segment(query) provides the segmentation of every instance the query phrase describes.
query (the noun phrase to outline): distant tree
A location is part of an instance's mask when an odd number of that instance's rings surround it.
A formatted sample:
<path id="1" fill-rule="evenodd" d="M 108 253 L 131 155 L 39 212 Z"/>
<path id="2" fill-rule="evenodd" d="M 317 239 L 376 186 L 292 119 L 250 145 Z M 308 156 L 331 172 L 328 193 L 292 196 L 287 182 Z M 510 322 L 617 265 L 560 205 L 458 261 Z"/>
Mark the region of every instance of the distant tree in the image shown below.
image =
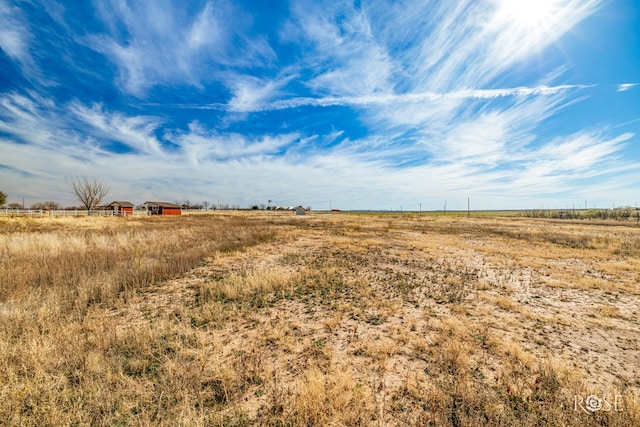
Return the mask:
<path id="1" fill-rule="evenodd" d="M 7 197 L 7 196 L 4 192 L 0 191 L 0 206 L 4 205 L 6 201 Z"/>
<path id="2" fill-rule="evenodd" d="M 22 204 L 21 203 L 14 202 L 10 203 L 6 206 L 12 209 L 18 209 L 22 208 Z"/>
<path id="3" fill-rule="evenodd" d="M 197 210 L 195 209 L 200 210 L 202 209 L 202 204 L 192 203 L 188 200 L 185 201 L 185 202 L 181 204 L 182 209 Z"/>
<path id="4" fill-rule="evenodd" d="M 205 210 L 209 210 L 208 209 L 210 205 L 210 203 L 209 202 L 205 200 L 202 204 L 203 205 Z"/>
<path id="5" fill-rule="evenodd" d="M 90 216 L 92 209 L 95 209 L 109 192 L 109 187 L 102 183 L 94 179 L 90 180 L 86 177 L 76 178 L 72 177 L 70 181 L 67 182 L 76 198 L 78 199 L 87 210 L 87 212 Z"/>
<path id="6" fill-rule="evenodd" d="M 46 202 L 41 202 L 35 203 L 31 205 L 30 209 L 36 209 L 51 210 L 60 209 L 60 205 L 56 202 L 52 201 L 44 201 Z"/>

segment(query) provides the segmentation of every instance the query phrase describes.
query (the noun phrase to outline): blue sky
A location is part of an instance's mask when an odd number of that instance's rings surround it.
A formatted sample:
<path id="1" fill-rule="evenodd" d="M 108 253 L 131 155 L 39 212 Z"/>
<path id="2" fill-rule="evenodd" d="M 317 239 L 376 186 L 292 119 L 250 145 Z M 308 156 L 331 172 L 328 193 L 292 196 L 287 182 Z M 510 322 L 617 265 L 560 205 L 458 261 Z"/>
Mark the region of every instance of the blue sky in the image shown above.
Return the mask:
<path id="1" fill-rule="evenodd" d="M 0 189 L 9 195 L 9 201 L 31 203 L 52 199 L 64 205 L 76 204 L 64 180 L 72 176 L 94 177 L 110 186 L 109 200 L 158 200 L 221 203 L 246 207 L 254 204 L 303 205 L 315 208 L 422 210 L 466 209 L 468 197 L 474 209 L 597 207 L 636 205 L 640 197 L 640 4 L 636 0 L 283 1 L 220 1 L 109 0 L 72 2 L 0 0 Z"/>

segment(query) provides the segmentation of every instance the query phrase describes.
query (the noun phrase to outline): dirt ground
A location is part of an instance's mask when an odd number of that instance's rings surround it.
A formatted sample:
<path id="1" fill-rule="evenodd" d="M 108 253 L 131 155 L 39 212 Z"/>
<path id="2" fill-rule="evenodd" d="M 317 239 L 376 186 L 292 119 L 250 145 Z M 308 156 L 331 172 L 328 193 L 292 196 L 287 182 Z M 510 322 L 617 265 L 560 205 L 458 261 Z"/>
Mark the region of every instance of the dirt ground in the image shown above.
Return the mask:
<path id="1" fill-rule="evenodd" d="M 123 331 L 150 322 L 190 315 L 200 340 L 207 343 L 205 362 L 211 369 L 225 367 L 248 380 L 233 399 L 226 398 L 228 413 L 242 411 L 254 419 L 273 405 L 274 396 L 297 396 L 299 406 L 303 387 L 310 396 L 316 378 L 328 389 L 342 390 L 337 383 L 342 377 L 351 393 L 359 383 L 379 410 L 379 422 L 409 424 L 421 419 L 413 409 L 418 395 L 461 369 L 481 386 L 493 387 L 499 380 L 511 387 L 505 377 L 518 363 L 534 372 L 539 361 L 547 361 L 573 377 L 571 394 L 638 395 L 640 388 L 640 231 L 639 227 L 537 219 L 412 216 L 314 215 L 284 220 L 278 239 L 243 250 L 219 254 L 185 276 L 167 282 L 129 301 L 127 305 L 109 312 Z M 217 286 L 228 285 L 229 276 L 240 282 L 277 282 L 266 297 L 218 297 L 202 302 L 203 292 L 216 292 Z"/>

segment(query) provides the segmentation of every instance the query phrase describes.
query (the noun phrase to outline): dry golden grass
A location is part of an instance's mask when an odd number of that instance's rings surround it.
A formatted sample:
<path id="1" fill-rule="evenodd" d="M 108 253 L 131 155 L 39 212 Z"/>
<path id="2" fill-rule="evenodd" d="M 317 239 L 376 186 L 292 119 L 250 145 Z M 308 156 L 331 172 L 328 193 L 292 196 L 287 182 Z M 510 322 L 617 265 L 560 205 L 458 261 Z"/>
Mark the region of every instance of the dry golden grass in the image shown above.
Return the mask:
<path id="1" fill-rule="evenodd" d="M 260 425 L 283 426 L 308 425 L 525 425 L 640 425 L 640 327 L 640 229 L 631 225 L 516 218 L 423 217 L 416 215 L 308 215 L 302 218 L 276 213 L 219 213 L 175 218 L 0 218 L 0 420 L 7 425 Z M 589 394 L 617 403 L 596 411 L 582 410 Z"/>

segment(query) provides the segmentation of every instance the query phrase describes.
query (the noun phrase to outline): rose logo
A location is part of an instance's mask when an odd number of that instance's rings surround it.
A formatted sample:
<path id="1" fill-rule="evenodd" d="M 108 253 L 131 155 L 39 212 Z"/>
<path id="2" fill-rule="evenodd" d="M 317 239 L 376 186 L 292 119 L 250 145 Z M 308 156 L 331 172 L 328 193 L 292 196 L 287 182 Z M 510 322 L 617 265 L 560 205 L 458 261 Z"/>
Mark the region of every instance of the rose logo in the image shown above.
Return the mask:
<path id="1" fill-rule="evenodd" d="M 588 395 L 585 402 L 586 406 L 586 409 L 591 412 L 595 412 L 600 410 L 601 408 L 602 410 L 603 404 L 602 399 L 595 395 Z"/>

